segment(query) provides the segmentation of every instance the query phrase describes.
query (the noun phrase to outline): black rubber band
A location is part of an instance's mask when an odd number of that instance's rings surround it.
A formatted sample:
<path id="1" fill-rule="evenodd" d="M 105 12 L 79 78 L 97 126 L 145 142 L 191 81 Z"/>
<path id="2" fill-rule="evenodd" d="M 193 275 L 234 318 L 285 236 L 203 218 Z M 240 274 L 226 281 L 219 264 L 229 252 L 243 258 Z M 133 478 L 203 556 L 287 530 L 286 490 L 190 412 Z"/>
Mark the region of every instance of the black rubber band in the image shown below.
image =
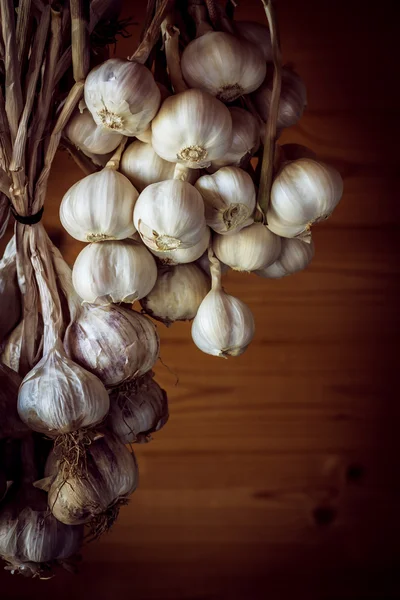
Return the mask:
<path id="1" fill-rule="evenodd" d="M 41 208 L 37 213 L 33 215 L 23 216 L 18 214 L 12 206 L 11 210 L 15 219 L 20 223 L 26 225 L 33 225 L 38 223 L 41 219 L 44 211 L 44 207 Z"/>

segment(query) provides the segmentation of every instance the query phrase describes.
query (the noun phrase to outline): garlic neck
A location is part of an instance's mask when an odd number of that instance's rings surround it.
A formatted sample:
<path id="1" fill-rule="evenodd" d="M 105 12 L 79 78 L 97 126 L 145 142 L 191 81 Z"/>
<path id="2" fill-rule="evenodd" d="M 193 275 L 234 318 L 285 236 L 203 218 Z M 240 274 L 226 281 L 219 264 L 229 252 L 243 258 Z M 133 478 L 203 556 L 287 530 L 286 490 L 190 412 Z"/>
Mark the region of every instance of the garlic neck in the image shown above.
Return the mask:
<path id="1" fill-rule="evenodd" d="M 180 61 L 179 40 L 180 30 L 173 24 L 173 15 L 170 14 L 166 17 L 161 26 L 162 38 L 163 39 L 170 81 L 176 94 L 187 90 L 188 88 L 183 78 Z"/>
<path id="2" fill-rule="evenodd" d="M 106 163 L 105 168 L 108 168 L 114 170 L 118 170 L 120 165 L 121 157 L 128 139 L 127 137 L 124 137 L 117 149 L 112 156 L 110 160 Z M 111 239 L 109 238 L 103 238 L 106 239 Z M 96 241 L 101 241 L 99 240 L 93 240 Z"/>
<path id="3" fill-rule="evenodd" d="M 173 179 L 183 181 L 187 181 L 190 173 L 190 169 L 186 166 L 179 163 L 177 163 L 174 170 Z"/>
<path id="4" fill-rule="evenodd" d="M 194 21 L 196 26 L 196 38 L 198 38 L 205 34 L 214 31 L 207 19 L 207 11 L 204 5 L 199 3 L 195 0 L 190 0 L 188 9 L 189 13 Z"/>
<path id="5" fill-rule="evenodd" d="M 210 265 L 210 269 L 212 284 L 212 291 L 222 291 L 221 276 L 222 278 L 221 268 L 219 260 L 215 256 L 211 246 L 209 246 L 208 251 L 208 257 Z"/>

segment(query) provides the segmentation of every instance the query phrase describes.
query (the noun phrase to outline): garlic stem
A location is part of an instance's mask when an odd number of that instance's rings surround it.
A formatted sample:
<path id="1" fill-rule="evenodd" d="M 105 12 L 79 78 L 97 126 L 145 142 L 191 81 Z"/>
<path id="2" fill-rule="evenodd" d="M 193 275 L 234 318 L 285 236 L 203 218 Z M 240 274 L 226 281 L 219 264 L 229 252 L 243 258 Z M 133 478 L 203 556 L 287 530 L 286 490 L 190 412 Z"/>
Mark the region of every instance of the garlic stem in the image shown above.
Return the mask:
<path id="1" fill-rule="evenodd" d="M 179 39 L 180 31 L 173 23 L 173 17 L 171 14 L 166 17 L 161 25 L 162 38 L 163 38 L 169 77 L 175 93 L 179 93 L 187 90 L 188 88 L 183 78 L 180 62 L 179 45 Z"/>
<path id="2" fill-rule="evenodd" d="M 207 18 L 207 10 L 205 6 L 201 4 L 198 4 L 198 0 L 189 0 L 188 7 L 188 11 L 195 23 L 196 29 L 196 38 L 200 37 L 206 33 L 214 31 L 213 27 L 208 23 Z"/>
<path id="3" fill-rule="evenodd" d="M 222 290 L 221 278 L 222 278 L 221 268 L 220 261 L 216 257 L 212 249 L 211 244 L 208 249 L 208 257 L 210 265 L 210 270 L 212 282 L 212 290 L 216 291 L 218 290 Z"/>
<path id="4" fill-rule="evenodd" d="M 120 165 L 121 158 L 126 144 L 128 140 L 128 137 L 124 137 L 116 150 L 108 162 L 106 163 L 105 168 L 109 168 L 114 170 L 118 170 Z"/>
<path id="5" fill-rule="evenodd" d="M 281 86 L 281 73 L 282 63 L 278 37 L 278 28 L 273 7 L 272 6 L 272 0 L 262 0 L 265 12 L 267 17 L 271 39 L 274 70 L 270 109 L 265 134 L 260 183 L 257 199 L 265 217 L 268 207 L 271 190 L 273 174 L 274 156 L 277 128 L 277 124 Z"/>
<path id="6" fill-rule="evenodd" d="M 81 309 L 81 301 L 72 284 L 72 273 L 58 249 L 54 246 L 49 239 L 49 249 L 51 253 L 55 272 L 63 292 L 67 300 L 70 314 L 70 320 L 71 322 L 76 320 L 77 316 Z"/>
<path id="7" fill-rule="evenodd" d="M 186 181 L 188 180 L 191 169 L 180 163 L 176 163 L 173 175 L 173 179 L 177 180 Z"/>

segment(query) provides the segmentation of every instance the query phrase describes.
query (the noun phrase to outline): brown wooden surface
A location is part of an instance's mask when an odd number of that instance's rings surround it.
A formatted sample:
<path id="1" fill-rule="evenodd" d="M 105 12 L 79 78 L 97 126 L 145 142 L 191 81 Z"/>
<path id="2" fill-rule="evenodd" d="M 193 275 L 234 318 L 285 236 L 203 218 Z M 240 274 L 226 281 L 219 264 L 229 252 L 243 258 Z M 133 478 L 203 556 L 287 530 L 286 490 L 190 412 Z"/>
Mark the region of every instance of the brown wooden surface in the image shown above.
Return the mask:
<path id="1" fill-rule="evenodd" d="M 61 574 L 49 582 L 27 581 L 0 574 L 1 599 L 43 598 L 156 599 L 330 599 L 399 598 L 399 460 L 399 411 L 398 360 L 399 308 L 398 163 L 396 120 L 400 102 L 395 92 L 396 66 L 391 64 L 400 37 L 392 2 L 376 3 L 370 11 L 365 2 L 339 0 L 335 2 L 279 0 L 278 11 L 284 59 L 293 63 L 308 85 L 309 107 L 300 125 L 284 133 L 283 140 L 310 145 L 320 157 L 338 167 L 345 180 L 345 196 L 331 220 L 315 229 L 316 258 L 308 271 L 280 281 L 263 281 L 251 275 L 228 274 L 225 288 L 248 303 L 254 311 L 258 330 L 254 342 L 241 358 L 224 361 L 201 354 L 190 341 L 190 325 L 180 323 L 169 329 L 160 326 L 163 363 L 156 367 L 158 381 L 169 391 L 171 420 L 150 445 L 137 447 L 141 478 L 139 489 L 109 535 L 86 547 L 80 575 Z M 55 162 L 44 221 L 71 264 L 81 246 L 62 232 L 58 218 L 59 198 L 81 174 L 64 153 Z M 260 1 L 242 0 L 237 13 L 240 18 L 264 19 Z M 124 11 L 142 22 L 145 2 L 127 3 Z M 118 55 L 132 53 L 134 39 L 119 42 Z"/>

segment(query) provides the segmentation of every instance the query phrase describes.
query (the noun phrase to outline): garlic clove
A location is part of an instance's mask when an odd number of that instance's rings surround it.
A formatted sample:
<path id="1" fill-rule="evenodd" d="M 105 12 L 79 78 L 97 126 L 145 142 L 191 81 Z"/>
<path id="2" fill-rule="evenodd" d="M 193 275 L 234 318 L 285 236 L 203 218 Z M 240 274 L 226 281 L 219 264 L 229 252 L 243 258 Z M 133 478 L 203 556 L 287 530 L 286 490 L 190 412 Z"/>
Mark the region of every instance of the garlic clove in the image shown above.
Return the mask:
<path id="1" fill-rule="evenodd" d="M 195 264 L 183 264 L 169 267 L 161 267 L 158 272 L 157 282 L 151 292 L 144 298 L 140 302 L 144 311 L 152 317 L 168 325 L 176 321 L 181 321 L 190 320 L 194 318 L 201 302 L 209 291 L 211 284 L 209 277 Z"/>
<path id="2" fill-rule="evenodd" d="M 83 152 L 93 155 L 104 155 L 109 153 L 116 149 L 124 137 L 119 133 L 99 127 L 94 120 L 89 110 L 82 111 L 76 110 L 68 122 L 64 130 L 65 134 L 72 143 Z"/>
<path id="3" fill-rule="evenodd" d="M 259 49 L 254 45 L 225 32 L 208 32 L 190 42 L 183 52 L 181 59 L 182 73 L 187 84 L 192 88 L 198 88 L 208 92 L 224 102 L 231 102 L 243 95 L 251 93 L 259 87 L 264 80 L 266 72 L 266 63 Z"/>
<path id="4" fill-rule="evenodd" d="M 213 241 L 213 249 L 218 259 L 225 264 L 235 270 L 244 271 L 253 271 L 264 267 L 273 263 L 279 256 L 281 249 L 281 239 L 270 231 L 261 223 L 255 223 L 227 236 L 215 235 Z"/>
<path id="5" fill-rule="evenodd" d="M 152 122 L 152 145 L 157 154 L 165 160 L 175 163 L 183 164 L 189 168 L 194 169 L 208 167 L 212 161 L 222 158 L 232 145 L 232 120 L 228 109 L 224 104 L 209 94 L 199 89 L 191 89 L 167 98 L 163 103 L 157 115 Z"/>
<path id="6" fill-rule="evenodd" d="M 304 269 L 309 265 L 314 255 L 314 245 L 312 241 L 306 243 L 300 239 L 287 239 L 283 238 L 281 252 L 278 258 L 274 263 L 254 272 L 258 275 L 265 278 L 280 278 L 295 273 Z"/>
<path id="7" fill-rule="evenodd" d="M 85 102 L 95 121 L 99 126 L 126 136 L 134 136 L 146 130 L 149 124 L 156 114 L 160 104 L 161 94 L 150 70 L 141 64 L 118 58 L 112 58 L 94 68 L 86 78 L 84 92 Z"/>
<path id="8" fill-rule="evenodd" d="M 107 241 L 100 244 L 91 244 L 84 248 L 78 256 L 73 267 L 73 285 L 78 295 L 86 302 L 104 305 L 123 302 L 130 303 L 147 295 L 153 287 L 157 278 L 157 268 L 153 257 L 142 243 L 134 240 L 126 240 L 122 241 Z"/>
<path id="9" fill-rule="evenodd" d="M 177 180 L 169 180 L 149 185 L 140 195 L 135 206 L 134 215 L 134 224 L 144 243 L 152 250 L 159 252 L 181 249 L 190 248 L 199 243 L 204 235 L 206 227 L 203 201 L 199 192 L 188 182 Z"/>
<path id="10" fill-rule="evenodd" d="M 211 239 L 211 232 L 209 227 L 206 227 L 199 242 L 190 248 L 179 248 L 174 250 L 159 252 L 152 250 L 152 254 L 157 257 L 160 263 L 164 265 L 174 265 L 192 263 L 201 257 L 208 247 Z"/>
<path id="11" fill-rule="evenodd" d="M 72 237 L 81 241 L 94 242 L 117 239 L 125 239 L 134 234 L 136 230 L 133 224 L 133 209 L 139 194 L 127 177 L 115 170 L 107 167 L 96 173 L 91 174 L 74 184 L 63 197 L 60 208 L 60 219 L 63 226 Z"/>
<path id="12" fill-rule="evenodd" d="M 207 224 L 215 231 L 220 234 L 230 234 L 252 224 L 254 220 L 253 215 L 256 204 L 256 196 L 254 184 L 249 174 L 237 167 L 223 167 L 212 175 L 204 175 L 197 180 L 195 186 L 202 196 L 205 204 L 205 215 Z"/>

